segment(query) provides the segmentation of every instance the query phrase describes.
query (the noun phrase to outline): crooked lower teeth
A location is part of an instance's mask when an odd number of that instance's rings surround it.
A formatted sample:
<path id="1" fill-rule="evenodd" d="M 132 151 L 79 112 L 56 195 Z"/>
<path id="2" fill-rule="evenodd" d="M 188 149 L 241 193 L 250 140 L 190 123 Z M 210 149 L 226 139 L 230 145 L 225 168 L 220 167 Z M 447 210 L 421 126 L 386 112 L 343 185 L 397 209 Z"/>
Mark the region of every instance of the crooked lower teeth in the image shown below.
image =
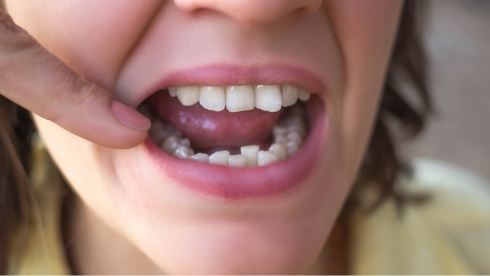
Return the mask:
<path id="1" fill-rule="evenodd" d="M 293 85 L 236 85 L 232 86 L 187 86 L 171 87 L 167 90 L 172 97 L 177 97 L 181 104 L 185 106 L 191 106 L 199 103 L 204 108 L 208 110 L 220 112 L 226 109 L 230 112 L 239 112 L 251 110 L 255 108 L 265 111 L 272 112 L 277 112 L 282 108 L 294 105 L 298 100 L 305 101 L 309 100 L 311 94 L 306 90 Z"/>
<path id="2" fill-rule="evenodd" d="M 164 151 L 180 159 L 190 159 L 198 162 L 235 167 L 247 167 L 264 166 L 282 160 L 286 159 L 295 154 L 303 144 L 306 133 L 306 126 L 303 109 L 295 105 L 273 129 L 273 143 L 266 149 L 261 149 L 259 145 L 251 145 L 241 146 L 239 154 L 230 154 L 228 150 L 216 151 L 210 155 L 206 153 L 196 152 L 192 149 L 190 140 L 186 138 L 176 129 L 170 125 L 158 120 L 153 123 L 150 130 L 150 134 L 155 143 Z"/>

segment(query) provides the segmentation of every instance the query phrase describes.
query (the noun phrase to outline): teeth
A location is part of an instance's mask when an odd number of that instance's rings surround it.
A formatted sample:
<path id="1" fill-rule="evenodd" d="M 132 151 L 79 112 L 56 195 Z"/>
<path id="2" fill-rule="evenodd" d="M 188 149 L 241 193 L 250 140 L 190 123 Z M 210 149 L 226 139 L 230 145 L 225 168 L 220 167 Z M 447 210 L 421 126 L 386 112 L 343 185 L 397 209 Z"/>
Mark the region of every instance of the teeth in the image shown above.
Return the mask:
<path id="1" fill-rule="evenodd" d="M 280 110 L 282 106 L 282 97 L 279 85 L 257 85 L 255 93 L 256 98 L 255 102 L 256 108 L 266 111 L 272 112 L 276 112 Z"/>
<path id="2" fill-rule="evenodd" d="M 295 142 L 297 144 L 301 144 L 303 141 L 303 139 L 300 134 L 299 134 L 295 132 L 290 132 L 289 134 L 288 132 L 287 140 L 290 142 Z"/>
<path id="3" fill-rule="evenodd" d="M 294 86 L 289 85 L 285 85 L 283 86 L 282 87 L 282 105 L 285 107 L 291 106 L 295 104 L 297 102 L 298 98 L 298 88 Z"/>
<path id="4" fill-rule="evenodd" d="M 172 97 L 176 97 L 177 95 L 177 87 L 170 87 L 169 89 L 169 93 Z"/>
<path id="5" fill-rule="evenodd" d="M 288 155 L 290 156 L 297 152 L 299 148 L 299 144 L 293 141 L 289 141 L 291 142 L 288 142 L 286 146 L 287 148 Z"/>
<path id="6" fill-rule="evenodd" d="M 275 143 L 270 146 L 269 151 L 274 153 L 277 157 L 279 160 L 283 160 L 287 158 L 288 156 L 287 148 L 282 144 L 280 143 Z"/>
<path id="7" fill-rule="evenodd" d="M 278 158 L 273 152 L 269 151 L 259 151 L 257 158 L 257 165 L 260 166 L 264 166 L 271 163 L 278 161 Z"/>
<path id="8" fill-rule="evenodd" d="M 241 154 L 236 154 L 238 155 L 232 155 L 228 157 L 228 165 L 231 167 L 246 167 L 247 165 L 247 161 L 246 157 Z"/>
<path id="9" fill-rule="evenodd" d="M 307 91 L 303 89 L 299 89 L 299 94 L 298 96 L 301 101 L 306 101 L 310 99 L 311 94 Z"/>
<path id="10" fill-rule="evenodd" d="M 167 137 L 172 134 L 176 132 L 175 129 L 172 128 L 162 122 L 158 121 L 154 122 L 152 122 L 152 125 L 150 131 L 150 135 L 155 138 L 156 141 L 162 141 Z"/>
<path id="11" fill-rule="evenodd" d="M 201 162 L 206 163 L 210 162 L 209 161 L 209 155 L 204 153 L 198 153 L 193 155 L 192 154 L 191 159 Z"/>
<path id="12" fill-rule="evenodd" d="M 180 139 L 175 136 L 170 136 L 166 138 L 161 145 L 161 146 L 165 151 L 170 152 L 174 152 L 180 145 Z"/>
<path id="13" fill-rule="evenodd" d="M 293 85 L 233 85 L 228 87 L 218 86 L 192 86 L 168 87 L 169 94 L 173 97 L 177 97 L 181 104 L 185 106 L 191 106 L 198 103 L 205 109 L 218 112 L 222 111 L 226 108 L 230 112 L 239 112 L 252 110 L 255 108 L 270 112 L 277 112 L 283 107 L 293 106 L 298 100 L 305 101 L 309 99 L 311 94 L 306 90 Z"/>
<path id="14" fill-rule="evenodd" d="M 181 145 L 177 147 L 177 148 L 174 152 L 174 156 L 178 157 L 179 158 L 183 159 L 191 157 L 194 154 L 193 150 L 186 146 L 182 145 Z"/>
<path id="15" fill-rule="evenodd" d="M 236 112 L 252 110 L 255 108 L 255 97 L 254 88 L 251 86 L 229 86 L 226 91 L 226 107 L 228 111 L 232 112 Z"/>
<path id="16" fill-rule="evenodd" d="M 232 155 L 226 150 L 218 151 L 210 155 L 203 153 L 195 153 L 191 146 L 191 141 L 183 136 L 181 132 L 171 125 L 159 120 L 154 120 L 149 133 L 155 143 L 159 145 L 161 149 L 174 156 L 181 159 L 189 159 L 204 163 L 223 165 L 233 167 L 249 167 L 264 166 L 271 163 L 286 159 L 296 153 L 304 143 L 304 138 L 307 132 L 306 117 L 302 106 L 293 106 L 288 109 L 279 122 L 272 130 L 273 141 L 269 148 L 261 150 L 259 145 L 255 145 L 241 146 L 239 154 Z M 238 86 L 232 87 L 230 86 L 226 92 L 231 94 L 241 92 L 250 96 L 252 90 L 251 87 Z M 177 96 L 181 100 L 186 98 L 185 91 L 185 89 L 178 89 Z M 234 95 L 231 95 L 229 101 L 233 107 Z M 234 110 L 240 110 L 244 109 L 243 105 Z M 213 88 L 208 90 L 213 92 Z M 242 98 L 242 94 L 237 96 Z"/>
<path id="17" fill-rule="evenodd" d="M 245 156 L 246 160 L 246 163 L 248 167 L 252 167 L 257 165 L 257 157 L 260 147 L 257 145 L 250 145 L 248 146 L 242 146 L 240 149 L 242 155 Z"/>
<path id="18" fill-rule="evenodd" d="M 275 126 L 273 129 L 273 134 L 276 136 L 286 136 L 288 132 L 288 129 L 285 127 L 279 126 Z"/>
<path id="19" fill-rule="evenodd" d="M 177 97 L 183 106 L 191 106 L 199 102 L 200 96 L 200 87 L 196 86 L 185 86 L 181 87 L 177 87 Z"/>
<path id="20" fill-rule="evenodd" d="M 223 111 L 225 108 L 226 103 L 225 98 L 225 91 L 223 87 L 206 86 L 202 86 L 200 91 L 200 95 L 199 102 L 204 108 L 213 111 L 218 111 L 216 112 Z"/>
<path id="21" fill-rule="evenodd" d="M 190 148 L 191 147 L 190 140 L 186 138 L 179 141 L 181 142 L 179 144 L 182 146 L 188 147 Z"/>
<path id="22" fill-rule="evenodd" d="M 214 153 L 209 156 L 209 163 L 211 164 L 228 165 L 228 159 L 230 155 L 229 151 L 225 151 L 227 150 L 223 151 L 219 151 Z"/>

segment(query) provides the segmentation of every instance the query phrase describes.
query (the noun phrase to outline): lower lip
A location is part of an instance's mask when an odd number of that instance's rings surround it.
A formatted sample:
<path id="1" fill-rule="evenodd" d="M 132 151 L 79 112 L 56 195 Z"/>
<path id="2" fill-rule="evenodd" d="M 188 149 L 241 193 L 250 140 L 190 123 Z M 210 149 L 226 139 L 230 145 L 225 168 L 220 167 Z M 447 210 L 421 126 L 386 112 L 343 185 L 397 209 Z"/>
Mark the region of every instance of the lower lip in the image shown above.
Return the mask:
<path id="1" fill-rule="evenodd" d="M 308 138 L 298 152 L 289 158 L 263 167 L 245 168 L 238 168 L 200 163 L 195 161 L 176 158 L 164 152 L 148 138 L 145 143 L 145 147 L 151 157 L 171 179 L 192 191 L 217 198 L 228 200 L 237 200 L 261 197 L 269 197 L 285 193 L 302 184 L 314 170 L 323 148 L 327 143 L 325 135 L 328 125 L 328 117 L 319 99 L 312 97 L 307 106 L 311 129 Z"/>

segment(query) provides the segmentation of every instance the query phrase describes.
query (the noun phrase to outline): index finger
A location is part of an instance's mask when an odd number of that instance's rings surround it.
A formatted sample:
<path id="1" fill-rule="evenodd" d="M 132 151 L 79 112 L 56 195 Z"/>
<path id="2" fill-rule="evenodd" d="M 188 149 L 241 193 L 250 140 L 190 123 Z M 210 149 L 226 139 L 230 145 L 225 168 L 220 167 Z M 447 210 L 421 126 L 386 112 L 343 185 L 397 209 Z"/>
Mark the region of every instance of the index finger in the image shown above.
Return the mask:
<path id="1" fill-rule="evenodd" d="M 13 22 L 9 15 L 0 9 L 0 94 L 36 114 L 57 124 L 71 132 L 95 143 L 110 147 L 123 148 L 134 146 L 143 141 L 150 126 L 150 121 L 134 109 L 114 99 L 109 92 L 93 83 L 83 80 L 71 69 L 42 46 L 28 33 Z"/>

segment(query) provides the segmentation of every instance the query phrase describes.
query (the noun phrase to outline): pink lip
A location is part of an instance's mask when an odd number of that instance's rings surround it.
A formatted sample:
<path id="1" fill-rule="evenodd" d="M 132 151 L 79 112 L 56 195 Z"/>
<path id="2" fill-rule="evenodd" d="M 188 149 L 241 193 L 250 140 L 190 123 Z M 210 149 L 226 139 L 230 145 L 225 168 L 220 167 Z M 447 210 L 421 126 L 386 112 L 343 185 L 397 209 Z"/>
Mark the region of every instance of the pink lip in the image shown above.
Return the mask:
<path id="1" fill-rule="evenodd" d="M 310 133 L 304 144 L 296 154 L 285 160 L 262 167 L 246 168 L 233 168 L 224 166 L 204 164 L 196 161 L 178 159 L 162 151 L 149 138 L 145 143 L 145 147 L 151 158 L 170 178 L 192 191 L 226 200 L 237 200 L 249 198 L 265 197 L 281 194 L 301 184 L 312 172 L 327 142 L 326 138 L 329 126 L 328 116 L 321 99 L 326 90 L 324 83 L 318 76 L 301 67 L 272 65 L 257 67 L 244 67 L 225 65 L 212 65 L 173 73 L 153 86 L 151 90 L 145 92 L 145 98 L 164 87 L 183 85 L 208 85 L 271 84 L 294 84 L 302 87 L 318 95 L 312 97 L 307 103 L 310 127 Z"/>
<path id="2" fill-rule="evenodd" d="M 293 84 L 302 87 L 312 93 L 322 95 L 326 90 L 326 86 L 322 78 L 313 72 L 303 67 L 292 65 L 279 65 L 243 66 L 233 65 L 213 64 L 180 71 L 176 71 L 166 75 L 163 79 L 150 86 L 150 88 L 143 93 L 137 96 L 138 97 L 135 101 L 138 105 L 147 98 L 157 91 L 173 86 L 194 85 L 214 85 L 218 86 L 250 84 Z"/>

